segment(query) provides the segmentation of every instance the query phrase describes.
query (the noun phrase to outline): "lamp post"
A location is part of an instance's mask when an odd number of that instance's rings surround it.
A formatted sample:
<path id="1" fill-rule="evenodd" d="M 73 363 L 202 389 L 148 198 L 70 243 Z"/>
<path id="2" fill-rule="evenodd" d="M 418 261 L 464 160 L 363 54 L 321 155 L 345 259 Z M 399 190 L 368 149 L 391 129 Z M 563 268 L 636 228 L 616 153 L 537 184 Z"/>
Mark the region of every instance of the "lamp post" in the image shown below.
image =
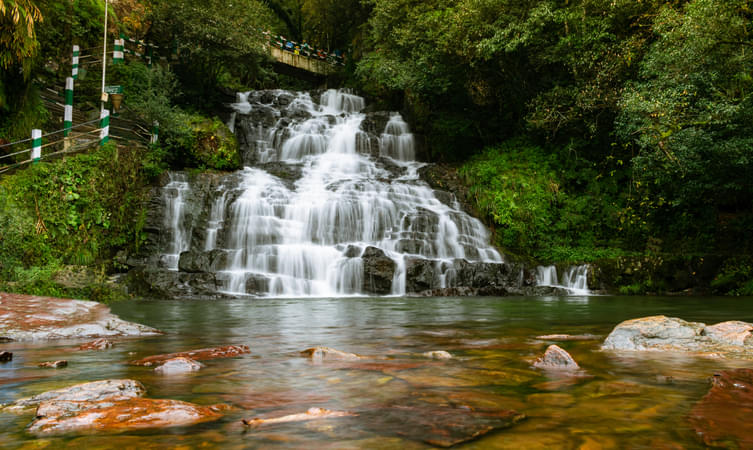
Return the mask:
<path id="1" fill-rule="evenodd" d="M 107 95 L 105 92 L 106 66 L 107 54 L 107 32 L 108 18 L 109 0 L 105 0 L 105 12 L 104 31 L 103 48 L 102 71 L 102 78 L 101 101 L 101 112 L 104 111 L 105 105 L 106 100 L 107 102 Z"/>

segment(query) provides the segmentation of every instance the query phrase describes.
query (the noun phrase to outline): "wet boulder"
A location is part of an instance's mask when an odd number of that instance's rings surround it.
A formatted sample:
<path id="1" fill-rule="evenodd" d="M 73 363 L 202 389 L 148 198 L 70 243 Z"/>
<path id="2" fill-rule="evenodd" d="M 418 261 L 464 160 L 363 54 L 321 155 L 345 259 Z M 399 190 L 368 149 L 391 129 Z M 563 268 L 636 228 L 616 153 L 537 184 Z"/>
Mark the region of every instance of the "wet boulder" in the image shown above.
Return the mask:
<path id="1" fill-rule="evenodd" d="M 79 384 L 55 390 L 45 392 L 31 397 L 23 398 L 5 406 L 6 411 L 22 411 L 28 408 L 36 406 L 43 402 L 52 401 L 88 402 L 107 401 L 119 401 L 139 397 L 145 394 L 146 390 L 140 382 L 128 379 L 116 379 L 112 380 L 104 380 Z"/>
<path id="2" fill-rule="evenodd" d="M 753 324 L 737 321 L 724 322 L 714 325 L 708 326 L 702 323 L 685 321 L 681 319 L 662 316 L 652 316 L 621 322 L 607 337 L 601 348 L 610 350 L 657 351 L 694 352 L 717 352 L 722 355 L 733 354 L 739 357 L 753 358 L 753 340 L 750 335 L 753 330 Z"/>
<path id="3" fill-rule="evenodd" d="M 153 370 L 156 372 L 163 375 L 175 375 L 189 373 L 200 370 L 204 365 L 192 359 L 185 357 L 176 357 L 165 361 Z"/>
<path id="4" fill-rule="evenodd" d="M 0 362 L 7 362 L 12 361 L 13 357 L 13 353 L 11 352 L 4 351 L 0 352 Z"/>
<path id="5" fill-rule="evenodd" d="M 363 249 L 355 245 L 348 245 L 343 255 L 344 257 L 351 258 L 360 257 L 362 253 Z"/>
<path id="6" fill-rule="evenodd" d="M 405 259 L 406 271 L 406 293 L 416 293 L 428 290 L 436 289 L 440 287 L 439 272 L 436 267 L 436 261 L 420 258 L 410 257 Z"/>
<path id="7" fill-rule="evenodd" d="M 269 289 L 269 284 L 270 280 L 266 277 L 261 275 L 252 275 L 247 276 L 245 283 L 245 293 L 250 294 L 260 295 L 266 293 Z"/>
<path id="8" fill-rule="evenodd" d="M 693 407 L 688 419 L 698 437 L 702 439 L 704 444 L 711 447 L 742 448 L 753 448 L 753 423 L 750 419 L 753 415 L 753 370 L 749 369 L 725 370 L 714 375 L 711 380 L 712 386 L 708 393 Z"/>
<path id="9" fill-rule="evenodd" d="M 364 272 L 362 290 L 365 293 L 377 295 L 385 295 L 391 293 L 393 279 L 396 267 L 396 263 L 381 250 L 372 246 L 368 246 L 364 251 L 362 256 Z"/>
<path id="10" fill-rule="evenodd" d="M 119 401 L 77 401 L 59 400 L 42 402 L 37 409 L 36 418 L 28 428 L 29 433 L 40 436 L 87 432 L 110 432 L 183 426 L 216 420 L 221 417 L 222 406 L 202 406 L 177 400 L 132 398 Z"/>
<path id="11" fill-rule="evenodd" d="M 226 257 L 226 253 L 222 250 L 216 249 L 208 252 L 200 251 L 188 251 L 180 253 L 179 266 L 179 270 L 185 272 L 194 273 L 207 272 L 211 272 L 224 265 L 224 260 Z"/>
<path id="12" fill-rule="evenodd" d="M 678 318 L 673 318 L 660 315 L 629 320 L 620 323 L 607 337 L 601 348 L 611 350 L 658 350 L 675 348 L 693 350 L 699 349 L 696 339 L 704 328 L 704 323 L 688 322 Z"/>
<path id="13" fill-rule="evenodd" d="M 557 345 L 550 345 L 546 350 L 544 354 L 533 363 L 533 367 L 548 370 L 576 370 L 580 368 L 579 366 L 569 353 Z"/>

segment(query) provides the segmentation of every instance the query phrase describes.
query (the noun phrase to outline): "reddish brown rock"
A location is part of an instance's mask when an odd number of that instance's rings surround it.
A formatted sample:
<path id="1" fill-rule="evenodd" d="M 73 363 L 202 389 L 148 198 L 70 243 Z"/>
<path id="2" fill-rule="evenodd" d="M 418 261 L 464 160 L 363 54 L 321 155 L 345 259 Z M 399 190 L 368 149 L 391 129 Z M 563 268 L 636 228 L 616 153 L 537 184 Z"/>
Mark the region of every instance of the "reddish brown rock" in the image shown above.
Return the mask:
<path id="1" fill-rule="evenodd" d="M 730 448 L 753 448 L 753 389 L 753 369 L 737 369 L 724 371 L 713 375 L 711 389 L 701 401 L 695 405 L 690 414 L 689 420 L 697 434 L 707 446 L 722 446 Z"/>
<path id="2" fill-rule="evenodd" d="M 325 419 L 352 416 L 357 416 L 358 414 L 346 411 L 335 411 L 317 407 L 311 407 L 306 412 L 271 418 L 263 418 L 243 419 L 242 421 L 245 425 L 254 427 L 263 425 L 292 422 L 308 421 L 318 419 Z"/>
<path id="3" fill-rule="evenodd" d="M 79 346 L 79 350 L 104 350 L 110 348 L 114 346 L 113 342 L 105 338 L 100 338 L 93 341 L 85 343 Z"/>
<path id="4" fill-rule="evenodd" d="M 140 336 L 162 334 L 158 330 L 145 326 L 124 321 L 111 313 L 108 307 L 96 302 L 4 293 L 0 293 L 0 340 L 28 340 L 115 336 Z"/>
<path id="5" fill-rule="evenodd" d="M 318 347 L 309 348 L 299 353 L 304 356 L 308 357 L 313 361 L 340 360 L 338 361 L 349 360 L 356 360 L 361 359 L 361 356 L 351 353 L 341 351 L 327 347 L 317 346 Z"/>
<path id="6" fill-rule="evenodd" d="M 40 367 L 45 368 L 61 368 L 66 367 L 68 363 L 67 362 L 66 360 L 59 360 L 57 361 L 44 362 L 37 365 Z"/>
<path id="7" fill-rule="evenodd" d="M 11 361 L 13 357 L 13 353 L 12 352 L 2 351 L 4 352 L 0 352 L 0 362 L 7 362 Z"/>
<path id="8" fill-rule="evenodd" d="M 182 357 L 191 359 L 195 361 L 234 357 L 243 354 L 251 353 L 249 347 L 245 345 L 230 345 L 228 346 L 191 350 L 190 351 L 159 355 L 152 356 L 131 362 L 131 364 L 141 366 L 149 366 L 161 364 L 171 359 Z"/>
<path id="9" fill-rule="evenodd" d="M 133 398 L 128 400 L 116 401 L 83 402 L 69 401 L 52 401 L 41 403 L 37 410 L 35 420 L 27 430 L 34 435 L 53 435 L 74 432 L 106 432 L 184 426 L 220 419 L 222 406 L 207 407 L 175 400 Z"/>
<path id="10" fill-rule="evenodd" d="M 553 370 L 576 370 L 580 368 L 578 365 L 568 352 L 556 345 L 550 345 L 546 350 L 543 356 L 537 359 L 533 364 L 534 367 L 542 369 Z"/>

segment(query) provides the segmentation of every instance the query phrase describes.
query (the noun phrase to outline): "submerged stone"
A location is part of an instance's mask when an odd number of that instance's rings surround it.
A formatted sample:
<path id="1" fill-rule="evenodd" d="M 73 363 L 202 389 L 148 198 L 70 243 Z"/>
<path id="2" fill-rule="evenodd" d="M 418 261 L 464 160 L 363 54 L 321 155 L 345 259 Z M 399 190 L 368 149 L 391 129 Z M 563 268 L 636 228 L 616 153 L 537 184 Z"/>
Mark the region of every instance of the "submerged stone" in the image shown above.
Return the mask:
<path id="1" fill-rule="evenodd" d="M 533 367 L 550 370 L 576 370 L 580 368 L 578 365 L 568 352 L 556 345 L 550 345 L 546 350 L 543 356 L 540 357 L 533 363 Z"/>
<path id="2" fill-rule="evenodd" d="M 34 407 L 42 402 L 49 401 L 96 402 L 94 401 L 119 401 L 137 397 L 140 397 L 145 394 L 146 390 L 140 382 L 128 379 L 115 379 L 113 380 L 104 380 L 73 385 L 68 387 L 45 392 L 34 396 L 20 399 L 8 405 L 5 405 L 5 409 L 11 411 L 22 411 L 27 408 Z"/>
<path id="3" fill-rule="evenodd" d="M 450 359 L 453 357 L 449 352 L 439 350 L 441 351 L 431 351 L 423 353 L 422 355 L 428 358 L 435 359 Z"/>
<path id="4" fill-rule="evenodd" d="M 13 357 L 13 353 L 11 352 L 4 351 L 0 352 L 0 362 L 7 362 L 12 361 Z"/>
<path id="5" fill-rule="evenodd" d="M 169 360 L 181 357 L 190 359 L 195 361 L 216 359 L 221 358 L 228 358 L 250 353 L 250 348 L 246 345 L 230 345 L 228 346 L 200 349 L 152 356 L 138 360 L 133 361 L 129 364 L 141 366 L 150 366 L 164 363 Z"/>
<path id="6" fill-rule="evenodd" d="M 308 421 L 318 419 L 324 419 L 354 416 L 359 416 L 355 413 L 346 411 L 335 411 L 317 407 L 311 407 L 306 412 L 271 418 L 261 418 L 243 419 L 242 424 L 253 427 L 272 424 L 292 422 Z"/>
<path id="7" fill-rule="evenodd" d="M 56 360 L 58 361 L 43 362 L 37 365 L 40 367 L 45 368 L 62 368 L 67 366 L 68 364 L 66 360 Z"/>
<path id="8" fill-rule="evenodd" d="M 39 405 L 34 422 L 29 426 L 28 431 L 36 435 L 54 435 L 75 432 L 84 432 L 89 431 L 106 432 L 182 426 L 216 420 L 223 416 L 219 412 L 222 406 L 207 407 L 176 400 L 132 398 L 119 401 L 106 400 L 102 401 L 77 401 L 63 400 L 47 401 Z"/>
<path id="9" fill-rule="evenodd" d="M 313 361 L 340 360 L 357 360 L 361 359 L 361 356 L 351 353 L 341 351 L 327 347 L 318 346 L 301 351 L 301 355 L 309 357 Z"/>
<path id="10" fill-rule="evenodd" d="M 360 413 L 365 427 L 370 428 L 379 433 L 388 433 L 439 447 L 449 447 L 471 441 L 493 431 L 510 427 L 521 420 L 525 419 L 525 415 L 512 410 L 480 411 L 464 406 L 434 405 L 410 401 L 403 403 L 396 403 Z"/>
<path id="11" fill-rule="evenodd" d="M 753 423 L 751 419 L 753 415 L 753 369 L 736 369 L 723 371 L 716 374 L 711 379 L 712 387 L 702 400 L 695 405 L 690 413 L 689 420 L 693 428 L 706 445 L 716 447 L 739 448 L 753 448 Z"/>

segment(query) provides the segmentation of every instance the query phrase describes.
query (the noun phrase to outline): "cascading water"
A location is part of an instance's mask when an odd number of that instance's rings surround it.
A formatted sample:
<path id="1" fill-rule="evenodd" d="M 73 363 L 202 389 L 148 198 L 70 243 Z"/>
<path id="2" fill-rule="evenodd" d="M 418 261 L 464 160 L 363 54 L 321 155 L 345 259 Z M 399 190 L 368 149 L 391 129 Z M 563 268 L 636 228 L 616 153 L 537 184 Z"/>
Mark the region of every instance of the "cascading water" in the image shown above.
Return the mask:
<path id="1" fill-rule="evenodd" d="M 570 266 L 566 269 L 559 280 L 556 266 L 551 266 L 538 266 L 536 270 L 536 284 L 539 286 L 548 286 L 564 288 L 572 294 L 581 295 L 589 295 L 590 293 L 588 286 L 588 275 L 589 265 Z"/>
<path id="2" fill-rule="evenodd" d="M 190 250 L 186 245 L 191 239 L 180 238 L 180 244 L 170 248 L 171 268 L 176 266 L 179 252 L 211 254 L 211 270 L 216 278 L 217 291 L 234 295 L 252 294 L 274 296 L 337 296 L 370 293 L 402 295 L 406 293 L 406 272 L 424 261 L 436 271 L 435 288 L 453 286 L 457 279 L 458 261 L 502 264 L 502 257 L 488 242 L 488 233 L 482 224 L 462 211 L 454 199 L 440 201 L 430 187 L 419 179 L 418 171 L 424 164 L 415 161 L 414 137 L 399 113 L 374 117 L 361 113 L 365 106 L 363 98 L 346 91 L 329 90 L 323 93 L 319 105 L 306 93 L 295 94 L 285 91 L 264 91 L 242 94 L 233 106 L 232 124 L 245 151 L 246 167 L 238 173 L 226 176 L 205 200 L 205 228 Z M 179 207 L 167 205 L 169 227 L 180 227 Z M 165 190 L 181 192 L 173 180 Z"/>
<path id="3" fill-rule="evenodd" d="M 166 207 L 166 213 L 164 223 L 164 229 L 169 231 L 168 245 L 163 256 L 164 266 L 170 270 L 178 270 L 180 254 L 189 249 L 191 230 L 187 228 L 185 221 L 186 193 L 190 190 L 190 186 L 184 174 L 176 173 L 171 173 L 169 183 L 163 188 L 163 196 Z"/>

